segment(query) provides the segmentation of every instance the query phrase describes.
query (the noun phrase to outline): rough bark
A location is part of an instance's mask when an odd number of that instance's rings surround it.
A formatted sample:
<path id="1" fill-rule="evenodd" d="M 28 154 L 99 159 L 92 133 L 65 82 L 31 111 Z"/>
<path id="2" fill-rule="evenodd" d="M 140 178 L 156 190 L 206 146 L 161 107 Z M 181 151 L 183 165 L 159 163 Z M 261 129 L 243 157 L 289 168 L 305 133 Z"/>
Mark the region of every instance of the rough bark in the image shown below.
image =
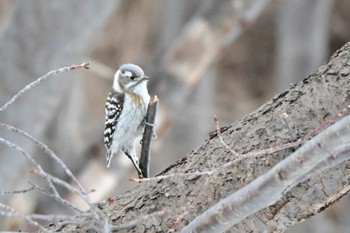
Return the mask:
<path id="1" fill-rule="evenodd" d="M 350 101 L 350 42 L 331 56 L 330 61 L 317 69 L 312 75 L 278 95 L 255 111 L 245 116 L 225 129 L 222 135 L 225 142 L 236 151 L 241 154 L 279 145 L 292 141 L 289 129 L 281 119 L 281 113 L 287 113 L 294 124 L 293 130 L 298 138 L 303 137 L 323 122 L 348 105 Z M 250 158 L 240 161 L 232 167 L 211 175 L 195 176 L 172 176 L 171 178 L 157 181 L 144 182 L 120 196 L 116 197 L 114 201 L 100 206 L 111 222 L 116 224 L 130 221 L 144 215 L 166 208 L 170 210 L 167 215 L 159 219 L 149 218 L 126 232 L 166 232 L 170 230 L 178 231 L 186 225 L 198 215 L 223 198 L 244 186 L 268 170 L 297 148 L 289 148 L 276 153 L 257 158 Z M 305 181 L 290 190 L 282 200 L 246 219 L 232 228 L 233 232 L 283 231 L 298 222 L 308 218 L 322 211 L 331 205 L 347 193 L 349 189 L 348 175 L 350 167 L 350 163 L 346 162 Z M 161 175 L 211 170 L 235 159 L 231 153 L 215 137 L 206 142 L 199 148 L 163 171 Z M 56 223 L 51 225 L 51 230 L 63 231 L 67 232 L 76 231 L 75 227 Z M 87 229 L 80 228 L 84 233 Z"/>

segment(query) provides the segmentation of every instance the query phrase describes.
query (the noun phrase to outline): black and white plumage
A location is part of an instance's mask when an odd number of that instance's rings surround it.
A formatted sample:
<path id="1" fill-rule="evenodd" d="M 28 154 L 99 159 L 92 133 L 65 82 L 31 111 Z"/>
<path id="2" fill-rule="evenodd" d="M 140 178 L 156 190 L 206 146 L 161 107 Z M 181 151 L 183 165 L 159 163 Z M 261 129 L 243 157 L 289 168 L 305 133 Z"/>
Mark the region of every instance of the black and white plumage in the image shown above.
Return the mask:
<path id="1" fill-rule="evenodd" d="M 105 113 L 105 120 L 104 141 L 107 152 L 106 156 L 107 167 L 109 167 L 113 156 L 121 150 L 129 157 L 139 174 L 142 175 L 139 165 L 139 160 L 137 156 L 133 145 L 136 138 L 142 134 L 144 129 L 144 119 L 147 112 L 147 108 L 150 98 L 147 88 L 147 82 L 150 78 L 146 76 L 143 71 L 139 66 L 132 64 L 123 64 L 115 74 L 114 79 L 113 86 L 107 98 Z"/>
<path id="2" fill-rule="evenodd" d="M 113 135 L 115 130 L 118 119 L 122 111 L 125 97 L 123 93 L 119 93 L 117 92 L 111 91 L 108 96 L 107 98 L 105 114 L 105 126 L 104 137 L 104 141 L 106 148 L 110 148 L 113 139 Z"/>

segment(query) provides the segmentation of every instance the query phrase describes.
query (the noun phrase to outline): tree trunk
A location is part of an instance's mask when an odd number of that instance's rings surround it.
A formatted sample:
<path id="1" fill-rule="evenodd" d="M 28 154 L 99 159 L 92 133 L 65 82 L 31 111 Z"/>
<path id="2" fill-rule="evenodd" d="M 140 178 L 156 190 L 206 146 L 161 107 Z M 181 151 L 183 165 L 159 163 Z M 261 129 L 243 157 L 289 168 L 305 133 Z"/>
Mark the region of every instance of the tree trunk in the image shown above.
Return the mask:
<path id="1" fill-rule="evenodd" d="M 350 43 L 348 43 L 333 55 L 328 63 L 318 68 L 312 75 L 278 95 L 255 111 L 245 116 L 228 127 L 223 129 L 222 138 L 232 149 L 241 154 L 277 146 L 305 136 L 322 123 L 350 104 Z M 113 224 L 124 223 L 165 208 L 169 210 L 166 215 L 158 218 L 147 218 L 132 228 L 126 229 L 125 232 L 158 232 L 179 231 L 196 217 L 223 198 L 246 185 L 270 169 L 277 163 L 292 153 L 296 148 L 289 148 L 275 153 L 253 158 L 247 158 L 238 162 L 233 166 L 224 169 L 220 169 L 210 175 L 194 175 L 190 176 L 176 175 L 166 179 L 141 182 L 138 186 L 111 201 L 99 206 Z M 350 163 L 346 162 L 309 179 L 292 188 L 281 201 L 258 212 L 231 228 L 233 232 L 242 232 L 283 231 L 298 222 L 308 218 L 324 210 L 346 194 L 349 188 L 348 176 L 350 167 Z M 205 142 L 202 146 L 163 171 L 160 175 L 164 175 L 212 170 L 236 159 L 230 151 L 226 149 L 215 135 L 213 138 Z M 56 229 L 67 232 L 76 231 L 75 226 L 59 226 L 60 222 L 51 225 L 51 230 Z M 281 117 L 284 112 L 288 114 L 292 127 L 288 127 Z M 87 229 L 80 228 L 84 233 Z"/>

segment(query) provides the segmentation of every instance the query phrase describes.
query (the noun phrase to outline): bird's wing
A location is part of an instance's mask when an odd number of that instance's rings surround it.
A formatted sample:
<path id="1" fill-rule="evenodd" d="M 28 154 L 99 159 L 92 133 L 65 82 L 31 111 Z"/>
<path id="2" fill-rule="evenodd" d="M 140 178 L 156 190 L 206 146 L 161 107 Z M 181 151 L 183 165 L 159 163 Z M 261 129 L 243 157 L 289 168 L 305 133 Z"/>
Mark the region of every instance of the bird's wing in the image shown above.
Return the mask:
<path id="1" fill-rule="evenodd" d="M 109 94 L 107 98 L 107 100 L 105 108 L 105 122 L 104 139 L 104 143 L 107 149 L 107 151 L 110 147 L 113 140 L 113 135 L 115 131 L 116 127 L 118 123 L 118 119 L 122 111 L 125 96 L 123 93 L 119 93 L 115 92 L 112 90 Z"/>

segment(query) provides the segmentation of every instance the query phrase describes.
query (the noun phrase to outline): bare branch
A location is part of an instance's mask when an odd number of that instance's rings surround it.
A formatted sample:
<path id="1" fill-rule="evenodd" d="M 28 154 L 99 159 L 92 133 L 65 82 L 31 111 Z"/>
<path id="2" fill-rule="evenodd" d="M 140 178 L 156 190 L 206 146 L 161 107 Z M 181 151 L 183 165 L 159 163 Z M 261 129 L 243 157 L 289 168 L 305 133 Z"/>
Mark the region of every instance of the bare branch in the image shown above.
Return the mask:
<path id="1" fill-rule="evenodd" d="M 308 139 L 314 136 L 319 133 L 319 132 L 327 127 L 344 116 L 349 112 L 350 108 L 350 104 L 337 113 L 321 124 L 315 129 L 307 135 L 306 134 L 305 139 Z"/>
<path id="2" fill-rule="evenodd" d="M 41 225 L 37 222 L 32 219 L 31 217 L 21 213 L 10 207 L 4 204 L 0 203 L 0 216 L 15 217 L 19 217 L 24 219 L 29 223 L 34 226 L 38 227 L 41 230 L 45 232 L 50 232 L 47 230 Z"/>
<path id="3" fill-rule="evenodd" d="M 220 141 L 224 146 L 227 150 L 229 150 L 234 156 L 238 156 L 240 155 L 236 152 L 230 147 L 226 144 L 222 138 L 221 134 L 219 121 L 217 116 L 215 114 L 214 116 L 214 120 L 216 128 L 216 132 L 218 137 Z"/>
<path id="4" fill-rule="evenodd" d="M 26 132 L 25 131 L 12 126 L 6 124 L 0 123 L 0 127 L 7 129 L 20 134 L 21 135 L 25 137 L 31 141 L 47 154 L 56 162 L 62 167 L 65 172 L 75 183 L 78 187 L 81 192 L 85 194 L 87 194 L 87 193 L 75 176 L 72 173 L 62 160 L 46 145 L 40 141 L 34 138 Z"/>
<path id="5" fill-rule="evenodd" d="M 59 215 L 50 215 L 44 214 L 46 215 L 36 214 L 26 215 L 21 213 L 10 207 L 4 204 L 0 203 L 0 216 L 14 217 L 18 217 L 23 219 L 26 221 L 30 224 L 37 227 L 44 232 L 51 232 L 35 220 L 40 220 L 48 222 L 56 221 L 60 220 L 61 221 L 65 221 L 70 224 L 81 225 L 87 224 L 87 220 L 85 216 L 79 215 L 80 216 Z M 97 230 L 99 230 L 99 228 L 93 227 Z"/>
<path id="6" fill-rule="evenodd" d="M 53 182 L 64 187 L 68 190 L 78 195 L 91 207 L 92 213 L 94 213 L 97 222 L 99 221 L 100 217 L 104 218 L 99 209 L 94 205 L 90 199 L 86 194 L 81 192 L 80 190 L 75 188 L 66 182 L 45 172 L 37 162 L 33 159 L 31 155 L 26 152 L 18 146 L 0 137 L 0 143 L 2 143 L 9 147 L 14 149 L 18 151 L 22 154 L 37 168 L 33 170 L 34 173 L 39 175 L 40 177 L 44 178 L 51 188 L 53 194 L 51 195 L 47 192 L 37 186 L 33 184 L 32 185 L 37 189 L 43 193 L 62 203 L 64 205 L 68 206 L 82 214 L 82 210 L 79 209 L 72 204 L 62 199 L 54 186 L 52 182 Z"/>
<path id="7" fill-rule="evenodd" d="M 40 173 L 41 174 L 46 174 L 42 168 L 40 164 L 39 164 L 33 159 L 31 155 L 18 146 L 2 138 L 0 138 L 0 143 L 2 143 L 10 148 L 11 148 L 18 151 L 28 159 L 35 167 Z M 51 181 L 47 176 L 42 176 L 49 186 L 51 190 L 54 194 L 58 196 L 59 194 L 58 192 Z"/>
<path id="8" fill-rule="evenodd" d="M 29 182 L 34 188 L 34 189 L 38 190 L 38 191 L 46 196 L 50 197 L 51 199 L 55 200 L 60 203 L 68 207 L 81 214 L 84 212 L 84 211 L 80 209 L 76 206 L 64 199 L 59 196 L 52 194 L 43 189 L 29 181 Z"/>
<path id="9" fill-rule="evenodd" d="M 0 195 L 8 195 L 19 194 L 23 194 L 34 190 L 35 189 L 33 186 L 27 189 L 20 190 L 8 191 L 2 191 L 1 190 Z"/>
<path id="10" fill-rule="evenodd" d="M 12 194 L 29 192 L 35 189 L 45 195 L 78 212 L 80 214 L 76 217 L 52 215 L 47 217 L 40 215 L 24 215 L 0 203 L 0 207 L 5 210 L 0 213 L 6 216 L 15 216 L 23 218 L 31 224 L 36 226 L 45 231 L 34 219 L 39 219 L 48 221 L 50 220 L 65 219 L 71 223 L 81 224 L 87 221 L 91 223 L 94 229 L 100 230 L 102 225 L 105 225 L 106 219 L 99 209 L 93 204 L 88 196 L 88 194 L 76 178 L 64 163 L 48 146 L 36 139 L 26 132 L 17 128 L 6 124 L 0 123 L 0 127 L 1 127 L 19 134 L 27 138 L 47 154 L 63 168 L 65 172 L 75 183 L 78 187 L 78 189 L 66 182 L 45 172 L 42 168 L 31 155 L 15 144 L 0 137 L 0 142 L 8 147 L 18 151 L 28 159 L 34 166 L 32 172 L 40 176 L 46 181 L 50 188 L 51 192 L 48 191 L 30 182 L 33 187 L 29 189 L 14 191 L 0 193 L 1 194 Z M 35 81 L 29 84 L 15 95 L 12 99 L 0 108 L 0 111 L 4 111 L 19 98 L 28 91 L 40 83 L 51 77 L 51 75 L 60 73 L 68 70 L 72 70 L 80 68 L 89 69 L 89 63 L 84 63 L 80 65 L 74 65 L 54 70 L 39 78 Z M 57 184 L 78 195 L 90 206 L 90 212 L 84 215 L 84 211 L 61 197 L 57 191 L 53 183 Z M 77 221 L 77 217 L 82 217 L 82 220 Z"/>
<path id="11" fill-rule="evenodd" d="M 86 224 L 86 220 L 84 219 L 79 219 L 80 216 L 61 215 L 56 214 L 54 215 L 44 214 L 46 215 L 36 214 L 32 214 L 27 216 L 33 219 L 45 221 L 47 222 L 58 221 L 58 220 L 63 221 L 69 222 L 71 224 L 77 224 L 81 225 L 82 224 Z"/>
<path id="12" fill-rule="evenodd" d="M 79 65 L 74 65 L 67 67 L 60 68 L 49 72 L 43 76 L 39 77 L 38 79 L 31 83 L 26 86 L 15 95 L 6 103 L 1 107 L 0 108 L 0 112 L 4 111 L 5 110 L 18 99 L 24 94 L 36 86 L 40 83 L 51 77 L 52 75 L 56 75 L 63 72 L 80 68 L 89 69 L 89 63 L 83 63 Z"/>
<path id="13" fill-rule="evenodd" d="M 350 158 L 350 116 L 347 116 L 328 128 L 324 131 L 312 139 L 290 156 L 280 162 L 265 174 L 259 177 L 248 185 L 235 192 L 219 202 L 202 214 L 193 220 L 189 225 L 184 228 L 182 232 L 221 232 L 226 230 L 240 221 L 260 210 L 280 200 L 286 191 L 305 179 L 309 173 L 314 174 L 326 169 L 334 166 Z"/>
<path id="14" fill-rule="evenodd" d="M 156 114 L 159 103 L 159 100 L 157 96 L 154 96 L 154 97 L 150 102 L 148 106 L 147 113 L 145 120 L 146 123 L 142 139 L 142 146 L 140 160 L 140 168 L 142 172 L 143 177 L 147 178 L 148 176 L 149 178 L 149 166 L 151 154 L 151 144 L 154 134 L 154 127 Z"/>
<path id="15" fill-rule="evenodd" d="M 80 190 L 74 187 L 65 181 L 62 180 L 56 177 L 51 175 L 52 174 L 45 173 L 45 177 L 46 175 L 52 182 L 61 186 L 65 188 L 69 191 L 77 195 L 81 198 L 90 206 L 91 210 L 95 215 L 98 218 L 102 216 L 101 211 L 97 208 L 86 194 L 81 192 Z"/>
<path id="16" fill-rule="evenodd" d="M 100 215 L 101 217 L 102 215 L 100 212 L 96 207 L 91 201 L 87 194 L 82 192 L 66 182 L 45 172 L 37 162 L 33 159 L 31 155 L 24 151 L 23 149 L 16 145 L 2 138 L 0 138 L 0 143 L 2 143 L 9 147 L 18 151 L 26 157 L 35 167 L 36 168 L 32 171 L 36 174 L 45 179 L 48 184 L 49 185 L 54 196 L 59 197 L 60 197 L 59 193 L 57 191 L 52 182 L 53 182 L 64 187 L 68 190 L 76 194 L 82 198 L 91 208 L 91 209 L 97 218 L 98 220 Z M 67 203 L 63 202 L 62 204 L 66 205 Z"/>

